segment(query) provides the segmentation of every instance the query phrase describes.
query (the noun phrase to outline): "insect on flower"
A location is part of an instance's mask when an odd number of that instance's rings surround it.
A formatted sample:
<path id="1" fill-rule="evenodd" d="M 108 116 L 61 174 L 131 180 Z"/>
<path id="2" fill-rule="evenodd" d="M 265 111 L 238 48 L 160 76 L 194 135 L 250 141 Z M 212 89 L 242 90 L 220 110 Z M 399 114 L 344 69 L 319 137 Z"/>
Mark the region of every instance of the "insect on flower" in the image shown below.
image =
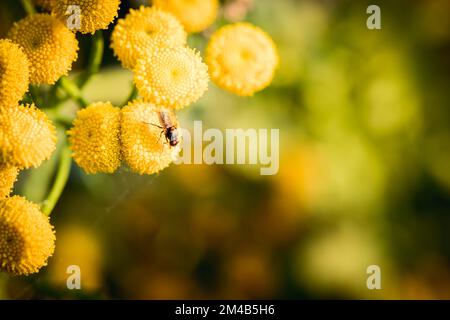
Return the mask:
<path id="1" fill-rule="evenodd" d="M 176 122 L 171 115 L 171 113 L 165 110 L 161 110 L 160 112 L 159 110 L 159 117 L 161 125 L 159 125 L 151 123 L 146 123 L 155 126 L 161 129 L 162 129 L 161 134 L 162 135 L 163 133 L 165 137 L 167 142 L 169 143 L 171 147 L 173 147 L 177 146 L 180 142 L 178 131 L 177 127 Z"/>

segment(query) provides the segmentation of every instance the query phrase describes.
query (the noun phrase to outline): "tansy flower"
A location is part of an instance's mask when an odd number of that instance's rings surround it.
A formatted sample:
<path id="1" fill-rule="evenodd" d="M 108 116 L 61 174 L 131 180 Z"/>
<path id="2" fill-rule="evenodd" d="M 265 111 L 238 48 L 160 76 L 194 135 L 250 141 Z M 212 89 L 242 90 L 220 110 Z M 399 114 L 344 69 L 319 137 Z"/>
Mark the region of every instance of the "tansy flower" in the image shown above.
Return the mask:
<path id="1" fill-rule="evenodd" d="M 51 11 L 53 5 L 56 0 L 34 0 L 35 3 L 39 6 L 49 11 Z"/>
<path id="2" fill-rule="evenodd" d="M 219 7 L 218 0 L 152 0 L 155 6 L 172 13 L 179 19 L 184 26 L 187 32 L 199 32 L 204 30 L 214 23 L 217 16 Z"/>
<path id="3" fill-rule="evenodd" d="M 0 271 L 4 271 L 18 275 L 26 275 L 38 272 L 40 268 L 46 265 L 49 257 L 53 254 L 55 238 L 54 232 L 48 218 L 42 213 L 37 205 L 28 201 L 24 197 L 14 196 L 0 200 Z"/>
<path id="4" fill-rule="evenodd" d="M 141 6 L 139 10 L 135 10 L 131 9 L 129 14 L 123 19 L 119 20 L 112 34 L 112 41 L 111 46 L 125 68 L 133 68 L 139 58 L 146 55 L 148 51 L 154 48 L 169 47 L 177 47 L 185 45 L 187 36 L 181 24 L 172 14 L 164 12 L 159 9 Z"/>
<path id="5" fill-rule="evenodd" d="M 71 68 L 73 62 L 77 57 L 78 43 L 73 33 L 61 22 L 54 17 L 48 14 L 33 14 L 15 23 L 9 32 L 8 37 L 13 41 L 21 46 L 28 58 L 30 65 L 30 82 L 33 84 L 54 84 L 62 75 L 66 75 Z"/>
<path id="6" fill-rule="evenodd" d="M 80 29 L 75 31 L 79 31 L 83 33 L 93 33 L 97 30 L 103 29 L 107 29 L 109 24 L 117 17 L 120 3 L 120 0 L 56 0 L 52 12 L 55 15 L 65 23 L 70 19 L 73 14 L 76 14 L 76 11 L 72 11 L 73 6 L 78 6 L 81 14 L 80 19 Z"/>
<path id="7" fill-rule="evenodd" d="M 3 39 L 0 42 L 0 105 L 4 106 L 15 105 L 23 96 L 28 89 L 29 81 L 29 65 L 27 57 L 20 47 L 16 44 L 9 40 Z"/>
<path id="8" fill-rule="evenodd" d="M 17 106 L 13 108 L 0 109 L 0 162 L 15 166 L 21 169 L 39 166 L 42 161 L 49 159 L 56 146 L 56 129 L 47 117 L 45 113 L 38 109 L 34 105 L 28 106 Z"/>
<path id="9" fill-rule="evenodd" d="M 236 23 L 222 28 L 213 35 L 208 45 L 206 52 L 206 61 L 209 67 L 211 77 L 216 84 L 220 87 L 241 96 L 250 96 L 268 86 L 273 79 L 275 70 L 278 64 L 278 55 L 274 44 L 271 38 L 262 30 L 248 23 Z"/>
<path id="10" fill-rule="evenodd" d="M 0 164 L 0 199 L 2 199 L 6 197 L 10 194 L 12 188 L 17 178 L 18 173 L 19 171 L 17 167 L 12 166 L 5 164 Z"/>
<path id="11" fill-rule="evenodd" d="M 138 60 L 134 70 L 135 74 L 135 83 L 140 93 L 146 100 L 155 104 L 175 109 L 180 109 L 198 100 L 208 88 L 209 77 L 207 67 L 203 62 L 198 52 L 192 49 L 185 47 L 177 48 L 164 48 L 149 52 L 145 58 Z"/>
<path id="12" fill-rule="evenodd" d="M 113 173 L 120 165 L 120 145 L 119 141 L 120 123 L 120 109 L 113 107 L 111 103 L 107 102 L 99 102 L 90 105 L 86 108 L 79 111 L 77 117 L 74 121 L 74 125 L 68 133 L 74 160 L 85 172 L 90 174 L 97 173 Z"/>
<path id="13" fill-rule="evenodd" d="M 166 141 L 163 129 L 159 127 L 162 126 L 159 113 L 162 109 L 152 104 L 147 103 L 141 100 L 135 100 L 122 109 L 121 133 L 122 155 L 129 167 L 134 171 L 140 174 L 151 174 L 159 172 L 168 166 L 176 157 L 180 151 L 179 146 L 173 147 Z M 164 108 L 164 112 L 168 112 L 174 123 L 176 123 L 174 114 Z"/>

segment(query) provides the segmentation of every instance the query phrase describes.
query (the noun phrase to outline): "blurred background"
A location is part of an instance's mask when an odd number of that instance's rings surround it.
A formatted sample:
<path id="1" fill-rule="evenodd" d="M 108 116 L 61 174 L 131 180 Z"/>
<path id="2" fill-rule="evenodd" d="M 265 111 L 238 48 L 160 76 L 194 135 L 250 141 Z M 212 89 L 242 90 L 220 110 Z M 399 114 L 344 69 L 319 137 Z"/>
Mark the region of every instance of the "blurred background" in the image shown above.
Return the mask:
<path id="1" fill-rule="evenodd" d="M 38 275 L 17 278 L 0 273 L 0 298 L 114 299 L 225 299 L 265 298 L 450 299 L 450 113 L 449 104 L 450 2 L 446 0 L 351 1 L 347 0 L 225 0 L 217 23 L 202 35 L 190 36 L 189 42 L 202 51 L 212 31 L 221 25 L 246 19 L 266 30 L 273 38 L 279 49 L 281 64 L 272 86 L 251 98 L 239 98 L 210 85 L 210 89 L 200 102 L 178 113 L 180 124 L 189 129 L 195 120 L 202 120 L 204 128 L 280 128 L 280 172 L 274 176 L 259 176 L 259 166 L 227 166 L 173 165 L 158 175 L 139 176 L 122 167 L 115 175 L 87 175 L 74 165 L 69 183 L 51 218 L 57 233 L 56 253 Z M 85 88 L 88 101 L 107 100 L 119 105 L 128 96 L 132 81 L 131 72 L 122 69 L 107 47 L 101 71 Z M 52 178 L 48 173 L 55 162 L 54 158 L 40 168 L 22 173 L 14 192 L 42 202 Z M 0 2 L 0 37 L 4 37 L 11 24 L 25 15 L 18 2 L 9 0 Z M 368 30 L 366 9 L 371 3 L 381 6 L 382 30 Z M 80 265 L 82 290 L 67 290 L 67 265 Z M 368 290 L 366 268 L 374 264 L 380 266 L 382 290 Z M 80 36 L 80 57 L 74 67 L 75 71 L 83 69 L 89 52 L 89 36 Z M 120 17 L 138 2 L 123 1 Z M 111 35 L 109 30 L 103 34 L 107 41 Z"/>

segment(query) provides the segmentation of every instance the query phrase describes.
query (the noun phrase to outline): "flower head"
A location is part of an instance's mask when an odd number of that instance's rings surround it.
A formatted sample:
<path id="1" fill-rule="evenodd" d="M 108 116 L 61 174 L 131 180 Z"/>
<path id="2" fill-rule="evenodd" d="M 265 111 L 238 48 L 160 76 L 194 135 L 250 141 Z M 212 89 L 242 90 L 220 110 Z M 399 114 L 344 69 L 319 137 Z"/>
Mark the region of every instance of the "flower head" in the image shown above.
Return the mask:
<path id="1" fill-rule="evenodd" d="M 77 59 L 78 43 L 74 34 L 61 22 L 54 17 L 48 14 L 33 14 L 15 23 L 9 32 L 8 37 L 14 42 L 21 46 L 28 58 L 30 65 L 30 82 L 33 84 L 53 84 L 63 75 L 67 74 L 70 70 L 73 62 Z"/>
<path id="2" fill-rule="evenodd" d="M 139 100 L 135 100 L 122 109 L 121 135 L 122 151 L 122 156 L 132 170 L 140 174 L 154 174 L 166 168 L 174 159 L 180 151 L 179 147 L 171 147 L 165 139 L 163 129 L 157 126 L 161 126 L 159 113 L 162 109 L 152 104 Z M 174 114 L 167 110 L 163 111 L 169 112 L 171 118 L 175 119 Z"/>
<path id="3" fill-rule="evenodd" d="M 179 19 L 184 26 L 187 32 L 199 32 L 204 30 L 214 23 L 218 13 L 219 4 L 217 0 L 152 0 L 155 6 L 172 13 Z"/>
<path id="4" fill-rule="evenodd" d="M 126 68 L 133 68 L 138 59 L 146 55 L 151 49 L 165 47 L 177 47 L 185 45 L 187 36 L 180 22 L 171 14 L 152 7 L 141 7 L 137 10 L 130 9 L 130 12 L 124 19 L 120 19 L 114 29 L 112 36 L 112 41 L 111 46 L 118 57 Z"/>
<path id="5" fill-rule="evenodd" d="M 9 40 L 1 39 L 0 42 L 0 105 L 7 106 L 17 104 L 28 89 L 29 81 L 29 63 L 26 55 L 18 45 Z"/>
<path id="6" fill-rule="evenodd" d="M 57 0 L 54 5 L 51 12 L 65 23 L 71 18 L 71 16 L 78 12 L 71 9 L 75 6 L 79 7 L 80 19 L 80 27 L 78 31 L 85 33 L 93 33 L 97 30 L 103 29 L 107 29 L 109 24 L 117 17 L 120 3 L 120 0 Z"/>
<path id="7" fill-rule="evenodd" d="M 250 96 L 266 87 L 271 83 L 279 60 L 275 45 L 270 37 L 262 30 L 248 23 L 238 23 L 226 26 L 217 31 L 212 37 L 206 51 L 206 59 L 213 81 L 220 87 L 241 96 Z"/>
<path id="8" fill-rule="evenodd" d="M 209 78 L 207 66 L 203 62 L 198 52 L 192 49 L 185 47 L 177 48 L 164 48 L 152 51 L 144 58 L 139 60 L 135 68 L 135 83 L 140 93 L 146 100 L 155 104 L 174 109 L 180 109 L 196 101 L 204 94 L 208 87 Z"/>
<path id="9" fill-rule="evenodd" d="M 12 166 L 5 164 L 0 164 L 0 199 L 2 199 L 6 197 L 10 194 L 12 188 L 17 178 L 19 171 L 17 167 Z"/>
<path id="10" fill-rule="evenodd" d="M 120 165 L 120 145 L 119 141 L 120 123 L 120 109 L 112 106 L 110 102 L 97 102 L 78 112 L 77 117 L 74 121 L 74 125 L 68 133 L 74 160 L 87 173 L 113 173 Z"/>
<path id="11" fill-rule="evenodd" d="M 37 205 L 28 201 L 24 197 L 14 196 L 0 200 L 0 270 L 19 275 L 27 275 L 33 273 L 38 272 L 40 268 L 46 265 L 49 257 L 53 254 L 55 238 L 54 232 L 48 218 L 42 213 Z"/>
<path id="12" fill-rule="evenodd" d="M 20 169 L 40 166 L 39 165 L 45 160 L 49 159 L 56 146 L 56 129 L 47 117 L 45 113 L 38 109 L 33 105 L 17 106 L 12 108 L 0 109 L 0 162 L 15 166 Z"/>

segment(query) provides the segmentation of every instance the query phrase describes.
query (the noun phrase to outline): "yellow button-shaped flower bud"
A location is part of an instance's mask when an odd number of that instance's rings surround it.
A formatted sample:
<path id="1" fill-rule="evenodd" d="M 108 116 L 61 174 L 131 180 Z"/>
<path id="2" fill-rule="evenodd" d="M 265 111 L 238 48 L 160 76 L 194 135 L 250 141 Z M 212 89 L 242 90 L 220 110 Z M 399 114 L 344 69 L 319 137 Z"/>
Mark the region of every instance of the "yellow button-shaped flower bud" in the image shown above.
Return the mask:
<path id="1" fill-rule="evenodd" d="M 141 100 L 135 100 L 122 109 L 121 137 L 122 149 L 122 156 L 130 168 L 135 172 L 142 174 L 153 174 L 158 172 L 169 166 L 169 165 L 177 156 L 180 151 L 179 146 L 171 147 L 165 137 L 164 126 L 161 122 L 160 111 L 166 112 L 173 125 L 177 127 L 177 122 L 174 114 L 170 111 L 166 109 L 162 109 L 153 104 L 147 103 Z"/>
<path id="2" fill-rule="evenodd" d="M 155 48 L 168 47 L 176 47 L 185 46 L 187 35 L 179 21 L 171 14 L 152 7 L 145 7 L 141 6 L 138 10 L 131 9 L 129 14 L 123 19 L 120 19 L 114 29 L 112 36 L 112 41 L 111 46 L 125 68 L 133 68 L 139 58 L 144 56 L 151 50 Z"/>
<path id="3" fill-rule="evenodd" d="M 74 122 L 74 126 L 68 131 L 71 148 L 75 162 L 88 174 L 101 173 L 114 173 L 121 164 L 120 155 L 120 144 L 119 140 L 120 128 L 120 109 L 115 107 L 109 102 L 98 102 L 92 104 L 86 108 L 79 111 Z"/>
<path id="4" fill-rule="evenodd" d="M 248 23 L 237 23 L 220 28 L 211 38 L 206 51 L 206 59 L 212 80 L 220 87 L 241 96 L 250 96 L 259 91 L 267 87 L 272 81 L 279 59 L 275 45 L 271 38 L 262 30 Z"/>
<path id="5" fill-rule="evenodd" d="M 46 265 L 49 257 L 53 254 L 54 250 L 55 234 L 47 216 L 42 213 L 37 205 L 28 201 L 24 197 L 14 196 L 0 200 L 0 271 L 4 271 L 18 275 L 26 275 L 38 272 L 42 267 Z"/>
<path id="6" fill-rule="evenodd" d="M 18 45 L 9 40 L 3 39 L 0 42 L 0 106 L 16 105 L 28 89 L 29 83 L 29 63 L 26 55 Z"/>
<path id="7" fill-rule="evenodd" d="M 49 159 L 56 146 L 56 129 L 47 117 L 45 113 L 38 109 L 33 105 L 17 106 L 9 108 L 0 109 L 0 162 L 15 166 L 21 169 L 39 166 L 44 160 Z"/>
<path id="8" fill-rule="evenodd" d="M 8 37 L 14 42 L 21 46 L 28 58 L 30 65 L 30 82 L 33 84 L 54 84 L 61 76 L 65 75 L 70 71 L 73 62 L 77 59 L 78 43 L 73 33 L 61 22 L 56 18 L 48 14 L 33 14 L 15 23 L 9 32 Z"/>
<path id="9" fill-rule="evenodd" d="M 79 31 L 83 33 L 93 33 L 97 30 L 103 29 L 107 29 L 109 24 L 117 17 L 120 3 L 120 0 L 55 0 L 52 12 L 57 17 L 66 24 L 73 19 L 75 22 L 77 17 L 73 17 L 74 14 L 80 14 L 79 21 L 80 22 L 79 29 L 75 29 L 74 31 Z"/>
<path id="10" fill-rule="evenodd" d="M 6 164 L 0 164 L 0 199 L 2 199 L 10 195 L 11 190 L 17 178 L 19 171 L 17 167 L 8 165 Z"/>
<path id="11" fill-rule="evenodd" d="M 203 62 L 199 54 L 196 50 L 185 47 L 179 47 L 177 48 L 163 48 L 149 52 L 147 56 L 139 60 L 134 70 L 135 74 L 135 83 L 140 93 L 146 101 L 162 106 L 174 109 L 180 109 L 198 100 L 207 91 L 209 81 L 208 68 Z"/>
<path id="12" fill-rule="evenodd" d="M 152 0 L 155 6 L 172 13 L 179 19 L 184 26 L 187 32 L 199 32 L 204 30 L 214 23 L 217 17 L 219 6 L 218 0 Z"/>

